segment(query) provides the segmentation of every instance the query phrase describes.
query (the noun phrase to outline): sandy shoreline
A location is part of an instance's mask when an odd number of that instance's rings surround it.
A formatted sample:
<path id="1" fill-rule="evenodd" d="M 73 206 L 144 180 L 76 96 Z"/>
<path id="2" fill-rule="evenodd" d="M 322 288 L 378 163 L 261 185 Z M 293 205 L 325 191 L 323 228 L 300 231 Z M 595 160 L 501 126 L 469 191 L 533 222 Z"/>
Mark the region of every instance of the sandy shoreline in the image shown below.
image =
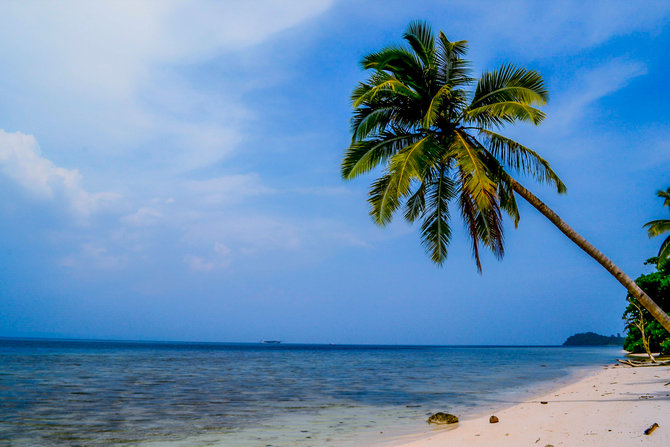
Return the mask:
<path id="1" fill-rule="evenodd" d="M 487 415 L 462 421 L 457 427 L 438 430 L 419 440 L 407 441 L 397 441 L 387 445 L 395 447 L 499 446 L 599 446 L 608 447 L 640 445 L 657 446 L 670 446 L 670 386 L 664 386 L 670 379 L 670 367 L 648 367 L 636 368 L 620 365 L 609 365 L 572 383 L 539 397 Z M 644 430 L 656 422 L 660 426 L 650 435 L 644 435 Z M 495 414 L 500 420 L 495 424 L 488 423 L 490 414 Z"/>

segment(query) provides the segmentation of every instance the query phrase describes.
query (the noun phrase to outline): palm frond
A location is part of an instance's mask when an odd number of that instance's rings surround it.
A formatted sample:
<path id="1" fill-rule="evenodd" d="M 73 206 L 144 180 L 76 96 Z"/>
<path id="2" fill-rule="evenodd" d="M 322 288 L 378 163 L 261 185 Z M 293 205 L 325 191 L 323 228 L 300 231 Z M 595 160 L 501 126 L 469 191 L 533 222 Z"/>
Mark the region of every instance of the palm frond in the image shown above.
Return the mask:
<path id="1" fill-rule="evenodd" d="M 469 84 L 474 80 L 470 75 L 470 62 L 462 57 L 466 53 L 468 44 L 466 40 L 453 42 L 449 41 L 444 33 L 440 32 L 438 37 L 439 43 L 439 50 L 436 54 L 436 59 L 438 60 L 440 68 L 437 73 L 438 77 L 442 84 L 450 85 L 452 88 Z"/>
<path id="2" fill-rule="evenodd" d="M 471 248 L 473 257 L 475 261 L 478 272 L 481 273 L 482 269 L 481 261 L 479 251 L 479 241 L 477 225 L 476 208 L 471 196 L 467 193 L 467 189 L 463 187 L 464 182 L 461 180 L 461 186 L 458 197 L 459 201 L 458 201 L 461 212 L 461 216 L 465 224 L 466 230 L 467 233 L 471 242 Z"/>
<path id="3" fill-rule="evenodd" d="M 436 179 L 429 185 L 428 202 L 429 213 L 425 214 L 421 229 L 421 235 L 422 243 L 430 255 L 432 260 L 438 265 L 442 265 L 447 258 L 447 248 L 450 242 L 452 233 L 449 223 L 449 202 L 455 195 L 455 185 L 452 179 L 448 177 L 446 165 L 443 164 L 439 167 Z"/>
<path id="4" fill-rule="evenodd" d="M 356 109 L 351 123 L 352 141 L 363 140 L 373 134 L 378 134 L 383 131 L 391 125 L 398 121 L 397 108 L 392 106 L 371 107 L 367 106 L 363 106 Z"/>
<path id="5" fill-rule="evenodd" d="M 347 179 L 351 179 L 359 175 L 369 172 L 381 164 L 386 162 L 390 157 L 402 150 L 402 149 L 415 143 L 421 138 L 421 134 L 398 134 L 390 132 L 383 132 L 379 138 L 368 140 L 360 140 L 352 143 L 345 153 L 341 168 L 343 178 Z"/>
<path id="6" fill-rule="evenodd" d="M 511 139 L 486 129 L 479 129 L 479 133 L 484 139 L 485 144 L 492 155 L 510 168 L 533 177 L 538 181 L 544 183 L 552 183 L 556 188 L 558 193 L 565 193 L 567 189 L 563 182 L 553 170 L 547 161 L 534 151 Z"/>
<path id="7" fill-rule="evenodd" d="M 389 171 L 395 183 L 394 187 L 399 197 L 407 195 L 411 185 L 412 180 L 421 180 L 428 160 L 426 148 L 431 144 L 432 135 L 428 135 L 416 142 L 402 149 L 390 158 Z"/>
<path id="8" fill-rule="evenodd" d="M 498 194 L 500 206 L 510 217 L 513 220 L 515 228 L 518 228 L 520 217 L 515 194 L 509 182 L 503 181 L 498 182 Z"/>
<path id="9" fill-rule="evenodd" d="M 450 85 L 444 84 L 433 97 L 424 116 L 422 124 L 424 128 L 428 129 L 435 124 L 440 113 L 442 106 L 445 101 L 449 101 L 452 97 L 452 88 Z"/>
<path id="10" fill-rule="evenodd" d="M 402 198 L 408 195 L 412 181 L 421 179 L 424 167 L 426 146 L 430 144 L 431 136 L 427 136 L 416 142 L 403 148 L 389 159 L 388 173 L 375 183 L 370 193 L 369 203 L 373 206 L 370 213 L 378 225 L 384 226 L 390 222 L 394 213 L 398 207 Z"/>
<path id="11" fill-rule="evenodd" d="M 387 174 L 382 176 L 373 183 L 370 190 L 368 201 L 371 206 L 370 214 L 377 225 L 383 226 L 389 223 L 392 219 L 393 214 L 399 205 L 400 201 L 395 189 L 396 184 L 390 174 Z"/>
<path id="12" fill-rule="evenodd" d="M 468 235 L 471 241 L 471 247 L 478 271 L 481 273 L 482 269 L 480 255 L 480 243 L 491 250 L 496 257 L 501 259 L 504 253 L 503 229 L 501 211 L 496 193 L 489 191 L 483 192 L 484 197 L 475 198 L 469 182 L 470 173 L 458 169 L 459 190 L 458 195 L 458 202 Z"/>
<path id="13" fill-rule="evenodd" d="M 670 231 L 670 220 L 666 219 L 662 219 L 658 220 L 655 220 L 645 223 L 643 227 L 648 229 L 648 237 L 655 237 Z"/>
<path id="14" fill-rule="evenodd" d="M 661 246 L 658 255 L 659 261 L 669 259 L 670 257 L 670 236 L 668 236 L 664 241 Z"/>
<path id="15" fill-rule="evenodd" d="M 405 206 L 405 211 L 404 216 L 407 221 L 413 222 L 424 212 L 425 208 L 426 181 L 422 181 L 420 185 L 417 189 L 407 200 Z"/>
<path id="16" fill-rule="evenodd" d="M 419 57 L 410 50 L 400 47 L 389 47 L 377 52 L 371 53 L 364 57 L 361 62 L 362 68 L 366 70 L 375 70 L 379 72 L 389 73 L 393 73 L 395 77 L 408 84 L 414 84 L 419 83 L 423 79 L 424 71 L 423 63 Z"/>
<path id="17" fill-rule="evenodd" d="M 663 206 L 668 207 L 670 207 L 670 187 L 665 190 L 666 191 L 661 190 L 657 191 L 657 196 L 664 199 Z"/>
<path id="18" fill-rule="evenodd" d="M 414 90 L 406 85 L 398 79 L 388 74 L 383 81 L 371 87 L 357 97 L 352 96 L 354 108 L 358 107 L 367 102 L 373 101 L 377 96 L 386 92 L 389 92 L 394 94 L 416 99 L 420 97 Z"/>
<path id="19" fill-rule="evenodd" d="M 456 131 L 454 143 L 450 147 L 451 154 L 457 161 L 460 170 L 465 173 L 464 181 L 467 187 L 479 207 L 484 208 L 490 203 L 489 196 L 495 194 L 495 187 L 483 162 L 479 153 L 479 148 L 473 145 L 465 132 Z"/>
<path id="20" fill-rule="evenodd" d="M 431 27 L 424 21 L 413 21 L 409 26 L 403 37 L 409 44 L 422 62 L 425 68 L 431 68 L 434 64 L 435 41 Z"/>
<path id="21" fill-rule="evenodd" d="M 480 211 L 478 217 L 478 233 L 480 238 L 483 242 L 491 251 L 497 259 L 502 259 L 504 255 L 504 247 L 503 226 L 502 215 L 497 197 L 492 197 L 491 200 L 492 205 Z"/>
<path id="22" fill-rule="evenodd" d="M 509 64 L 505 64 L 491 72 L 484 72 L 478 81 L 470 108 L 501 102 L 517 102 L 528 105 L 545 105 L 548 99 L 548 93 L 542 77 L 538 72 Z"/>
<path id="23" fill-rule="evenodd" d="M 465 110 L 464 117 L 468 120 L 487 127 L 493 125 L 500 126 L 503 122 L 514 123 L 518 121 L 525 122 L 530 122 L 536 125 L 540 124 L 546 116 L 545 113 L 534 107 L 517 101 L 504 101 L 483 105 Z"/>

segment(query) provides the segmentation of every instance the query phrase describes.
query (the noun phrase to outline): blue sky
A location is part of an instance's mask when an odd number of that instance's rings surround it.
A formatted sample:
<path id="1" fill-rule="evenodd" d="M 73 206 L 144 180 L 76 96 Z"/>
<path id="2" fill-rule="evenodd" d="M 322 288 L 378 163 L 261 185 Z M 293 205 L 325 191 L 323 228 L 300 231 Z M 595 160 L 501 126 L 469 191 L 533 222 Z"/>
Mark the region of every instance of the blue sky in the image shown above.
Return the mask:
<path id="1" fill-rule="evenodd" d="M 445 267 L 434 267 L 419 244 L 418 230 L 399 220 L 388 228 L 378 229 L 367 215 L 366 193 L 371 177 L 343 183 L 338 164 L 348 143 L 349 93 L 364 76 L 357 64 L 363 54 L 397 42 L 410 20 L 425 19 L 453 40 L 468 39 L 475 74 L 508 61 L 541 71 L 550 89 L 549 117 L 540 128 L 516 127 L 506 132 L 543 154 L 567 184 L 568 194 L 560 197 L 547 188 L 526 182 L 562 217 L 633 276 L 650 270 L 642 262 L 656 252 L 660 240 L 649 240 L 640 226 L 666 212 L 654 192 L 670 185 L 670 92 L 667 88 L 670 4 L 663 2 L 427 2 L 322 0 L 313 2 L 6 2 L 0 5 L 0 331 L 0 336 L 35 336 L 222 341 L 254 341 L 271 338 L 296 342 L 463 344 L 554 344 L 577 331 L 622 332 L 623 288 L 525 203 L 519 229 L 507 222 L 507 254 L 502 263 L 485 256 L 483 276 L 477 273 L 459 222 Z"/>

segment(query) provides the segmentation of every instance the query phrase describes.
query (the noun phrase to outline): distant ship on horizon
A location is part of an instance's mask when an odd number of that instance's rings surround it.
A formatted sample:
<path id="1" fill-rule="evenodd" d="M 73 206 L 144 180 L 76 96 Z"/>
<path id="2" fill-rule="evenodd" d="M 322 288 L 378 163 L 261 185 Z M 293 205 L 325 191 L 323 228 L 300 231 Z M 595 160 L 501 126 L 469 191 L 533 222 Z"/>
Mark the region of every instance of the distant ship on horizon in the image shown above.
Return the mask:
<path id="1" fill-rule="evenodd" d="M 261 340 L 260 343 L 265 344 L 279 344 L 282 342 L 278 340 Z"/>

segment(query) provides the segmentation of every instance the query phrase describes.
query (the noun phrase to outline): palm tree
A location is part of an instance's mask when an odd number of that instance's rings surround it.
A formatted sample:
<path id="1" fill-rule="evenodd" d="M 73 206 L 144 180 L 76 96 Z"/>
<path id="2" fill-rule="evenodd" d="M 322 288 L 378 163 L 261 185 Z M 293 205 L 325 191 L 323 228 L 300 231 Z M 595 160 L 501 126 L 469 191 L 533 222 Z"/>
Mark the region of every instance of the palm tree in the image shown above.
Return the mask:
<path id="1" fill-rule="evenodd" d="M 450 209 L 454 202 L 467 228 L 477 269 L 481 272 L 480 250 L 483 246 L 500 259 L 504 254 L 502 214 L 507 213 L 517 226 L 520 217 L 516 201 L 517 193 L 544 215 L 567 236 L 611 273 L 666 329 L 670 330 L 670 317 L 658 306 L 616 265 L 571 228 L 554 212 L 516 180 L 511 173 L 526 175 L 555 187 L 558 193 L 566 192 L 565 186 L 546 160 L 529 148 L 499 133 L 503 125 L 526 121 L 539 126 L 546 115 L 536 107 L 547 103 L 548 93 L 542 77 L 535 71 L 507 64 L 491 72 L 484 72 L 472 90 L 475 79 L 470 77 L 469 62 L 463 58 L 467 49 L 467 41 L 449 41 L 442 31 L 436 38 L 427 23 L 413 22 L 402 37 L 410 47 L 388 47 L 363 57 L 362 68 L 374 72 L 353 91 L 352 141 L 342 161 L 342 176 L 348 180 L 383 166 L 383 173 L 371 186 L 369 198 L 373 220 L 381 226 L 388 224 L 400 209 L 408 222 L 421 221 L 421 241 L 434 262 L 440 265 L 447 259 L 447 249 L 451 238 Z"/>
<path id="2" fill-rule="evenodd" d="M 654 237 L 670 231 L 670 219 L 660 219 L 648 222 L 644 225 L 648 230 L 649 238 Z M 658 262 L 660 263 L 664 260 L 670 258 L 670 235 L 662 242 L 658 255 Z M 670 186 L 664 191 L 661 190 L 657 191 L 657 196 L 664 199 L 663 206 L 670 207 Z"/>

